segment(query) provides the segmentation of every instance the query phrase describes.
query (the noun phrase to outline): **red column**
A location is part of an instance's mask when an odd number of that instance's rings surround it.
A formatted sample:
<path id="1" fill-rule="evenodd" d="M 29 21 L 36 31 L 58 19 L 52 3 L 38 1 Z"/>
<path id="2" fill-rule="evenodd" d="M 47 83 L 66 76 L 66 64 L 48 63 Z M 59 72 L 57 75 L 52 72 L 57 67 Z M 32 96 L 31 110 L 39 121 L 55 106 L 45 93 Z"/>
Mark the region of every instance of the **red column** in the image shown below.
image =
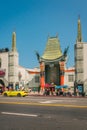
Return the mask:
<path id="1" fill-rule="evenodd" d="M 40 62 L 40 84 L 42 91 L 44 89 L 45 83 L 45 66 L 44 62 Z"/>
<path id="2" fill-rule="evenodd" d="M 59 62 L 60 66 L 60 84 L 61 86 L 64 85 L 64 70 L 65 68 L 64 63 L 66 62 L 63 61 L 61 61 Z"/>
<path id="3" fill-rule="evenodd" d="M 64 85 L 64 75 L 61 75 L 60 78 L 60 84 L 61 86 Z"/>

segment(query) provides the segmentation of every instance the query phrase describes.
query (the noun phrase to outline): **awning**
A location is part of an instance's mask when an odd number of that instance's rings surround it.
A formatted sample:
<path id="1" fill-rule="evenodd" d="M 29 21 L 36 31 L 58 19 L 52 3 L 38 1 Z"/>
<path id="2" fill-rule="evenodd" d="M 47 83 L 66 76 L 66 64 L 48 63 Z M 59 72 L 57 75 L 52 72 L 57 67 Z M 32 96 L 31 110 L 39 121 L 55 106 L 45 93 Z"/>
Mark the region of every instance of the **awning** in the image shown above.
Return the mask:
<path id="1" fill-rule="evenodd" d="M 46 83 L 44 87 L 47 88 L 53 87 L 52 86 L 52 85 L 47 83 Z"/>
<path id="2" fill-rule="evenodd" d="M 69 87 L 66 85 L 62 85 L 64 86 L 55 86 L 56 89 L 67 88 Z"/>

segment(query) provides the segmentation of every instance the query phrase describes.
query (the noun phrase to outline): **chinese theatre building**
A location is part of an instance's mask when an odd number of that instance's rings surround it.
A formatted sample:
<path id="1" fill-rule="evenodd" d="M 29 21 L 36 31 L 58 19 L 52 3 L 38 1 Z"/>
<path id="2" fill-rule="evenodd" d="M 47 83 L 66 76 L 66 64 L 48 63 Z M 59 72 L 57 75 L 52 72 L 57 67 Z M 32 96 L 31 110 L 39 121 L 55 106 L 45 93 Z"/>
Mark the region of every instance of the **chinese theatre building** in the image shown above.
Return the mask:
<path id="1" fill-rule="evenodd" d="M 49 84 L 54 83 L 56 85 L 64 85 L 64 75 L 65 65 L 67 54 L 68 48 L 66 48 L 63 54 L 60 46 L 60 43 L 58 38 L 57 36 L 55 37 L 48 37 L 48 38 L 45 50 L 42 56 L 38 56 L 40 55 L 37 53 L 37 57 L 39 61 L 40 65 L 40 85 L 43 90 L 45 85 L 45 84 Z"/>

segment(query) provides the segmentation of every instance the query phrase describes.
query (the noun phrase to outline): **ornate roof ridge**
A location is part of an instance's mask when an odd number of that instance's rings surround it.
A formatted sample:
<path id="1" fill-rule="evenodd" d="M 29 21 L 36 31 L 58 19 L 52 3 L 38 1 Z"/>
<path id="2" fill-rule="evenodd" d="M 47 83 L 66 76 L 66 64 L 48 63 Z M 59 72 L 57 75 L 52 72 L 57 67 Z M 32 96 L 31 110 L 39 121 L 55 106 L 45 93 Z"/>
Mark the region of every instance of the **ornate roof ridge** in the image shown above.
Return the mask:
<path id="1" fill-rule="evenodd" d="M 58 36 L 54 37 L 48 37 L 48 38 L 45 50 L 42 56 L 43 59 L 52 60 L 56 59 L 62 56 L 62 50 L 61 52 L 60 42 L 58 38 Z"/>

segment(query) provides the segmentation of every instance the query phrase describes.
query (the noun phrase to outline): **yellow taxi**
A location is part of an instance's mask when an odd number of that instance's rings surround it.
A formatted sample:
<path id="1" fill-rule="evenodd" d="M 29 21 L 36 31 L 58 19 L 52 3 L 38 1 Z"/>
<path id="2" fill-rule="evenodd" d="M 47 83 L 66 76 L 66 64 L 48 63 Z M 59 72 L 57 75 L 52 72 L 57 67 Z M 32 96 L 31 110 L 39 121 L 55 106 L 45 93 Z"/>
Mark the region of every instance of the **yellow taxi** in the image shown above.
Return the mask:
<path id="1" fill-rule="evenodd" d="M 19 90 L 21 91 L 14 91 L 16 90 L 12 91 L 14 90 L 10 90 L 8 91 L 4 91 L 3 94 L 5 97 L 8 96 L 12 96 L 23 97 L 28 96 L 28 92 L 24 91 Z"/>

